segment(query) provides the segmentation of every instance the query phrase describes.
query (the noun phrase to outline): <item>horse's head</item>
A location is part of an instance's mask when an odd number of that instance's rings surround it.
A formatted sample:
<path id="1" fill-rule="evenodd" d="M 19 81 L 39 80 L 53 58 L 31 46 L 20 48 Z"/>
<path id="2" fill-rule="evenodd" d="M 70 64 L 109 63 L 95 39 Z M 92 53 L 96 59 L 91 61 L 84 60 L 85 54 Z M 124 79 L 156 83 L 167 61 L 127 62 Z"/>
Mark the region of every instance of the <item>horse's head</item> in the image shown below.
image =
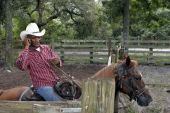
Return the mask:
<path id="1" fill-rule="evenodd" d="M 124 62 L 121 63 L 117 65 L 117 74 L 116 78 L 118 82 L 117 81 L 117 86 L 118 90 L 119 90 L 124 93 L 128 95 L 130 98 L 131 101 L 132 99 L 136 101 L 137 101 L 138 105 L 143 106 L 148 106 L 151 101 L 152 101 L 152 97 L 150 95 L 148 90 L 145 86 L 145 84 L 142 78 L 142 74 L 140 72 L 137 67 L 137 62 L 135 61 L 130 60 L 130 57 L 127 57 Z"/>

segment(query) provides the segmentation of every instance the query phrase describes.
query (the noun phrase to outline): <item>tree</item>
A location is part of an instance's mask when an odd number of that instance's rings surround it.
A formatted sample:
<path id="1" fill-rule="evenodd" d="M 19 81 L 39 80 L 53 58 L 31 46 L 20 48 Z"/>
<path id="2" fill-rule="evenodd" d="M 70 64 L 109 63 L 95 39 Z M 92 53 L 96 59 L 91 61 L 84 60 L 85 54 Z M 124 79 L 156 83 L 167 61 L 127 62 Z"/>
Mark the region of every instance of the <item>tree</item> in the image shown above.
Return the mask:
<path id="1" fill-rule="evenodd" d="M 11 0 L 5 0 L 5 8 L 4 6 L 5 10 L 5 15 L 4 13 L 5 17 L 5 26 L 6 36 L 5 51 L 5 61 L 6 67 L 7 69 L 11 69 L 13 65 L 13 61 L 12 56 L 13 55 L 12 52 L 12 42 L 13 38 L 12 27 L 12 16 L 11 11 L 12 13 L 11 8 Z"/>
<path id="2" fill-rule="evenodd" d="M 129 34 L 129 0 L 123 0 L 123 4 L 124 8 L 123 9 L 123 45 L 125 49 L 125 52 L 127 52 L 127 47 L 128 43 L 127 45 Z"/>
<path id="3" fill-rule="evenodd" d="M 170 15 L 170 1 L 164 0 L 145 0 L 147 1 L 139 0 L 132 0 L 131 4 L 130 13 L 131 11 L 130 21 L 131 19 L 130 26 L 130 35 L 137 37 L 136 36 L 142 37 L 140 38 L 143 39 L 167 39 L 169 35 L 168 36 L 168 32 L 170 32 L 170 30 L 168 30 L 168 26 L 170 25 L 170 19 L 168 15 Z"/>
<path id="4" fill-rule="evenodd" d="M 91 36 L 92 32 L 90 33 L 89 31 L 93 31 L 93 27 L 90 27 L 91 26 L 93 26 L 93 20 L 91 20 L 90 16 L 92 16 L 91 11 L 92 7 L 93 9 L 93 4 L 94 0 L 71 0 L 50 0 L 46 1 L 42 0 L 25 0 L 24 2 L 21 0 L 17 0 L 15 6 L 17 10 L 18 7 L 18 12 L 22 13 L 26 18 L 28 18 L 27 20 L 32 22 L 36 22 L 40 28 L 44 27 L 48 27 L 48 23 L 56 20 L 62 22 L 62 24 L 66 24 L 66 26 L 71 26 L 77 29 L 77 36 L 81 36 L 82 35 L 82 31 L 79 30 L 82 30 L 78 28 L 80 28 L 80 25 L 84 32 L 86 28 L 86 25 L 89 25 L 89 29 L 84 35 L 90 34 Z M 19 16 L 19 13 L 18 14 Z"/>
<path id="5" fill-rule="evenodd" d="M 111 25 L 112 32 L 112 36 L 115 38 L 121 35 L 122 34 L 122 30 L 123 26 L 121 25 L 123 25 L 122 21 L 123 17 L 123 1 L 121 0 L 111 0 L 109 1 L 103 1 L 102 3 L 105 10 L 104 11 L 104 15 L 103 13 L 104 17 L 104 20 Z"/>

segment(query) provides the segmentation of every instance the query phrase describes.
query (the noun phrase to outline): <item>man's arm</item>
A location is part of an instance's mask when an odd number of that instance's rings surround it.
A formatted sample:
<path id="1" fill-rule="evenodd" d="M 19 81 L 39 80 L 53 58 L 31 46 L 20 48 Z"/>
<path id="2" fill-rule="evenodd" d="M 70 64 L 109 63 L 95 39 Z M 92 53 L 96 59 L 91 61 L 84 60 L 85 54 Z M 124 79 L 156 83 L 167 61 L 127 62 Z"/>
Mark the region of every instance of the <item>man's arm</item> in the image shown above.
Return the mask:
<path id="1" fill-rule="evenodd" d="M 19 56 L 16 61 L 16 66 L 21 70 L 26 70 L 29 62 L 28 57 L 29 48 L 30 44 L 30 40 L 27 38 L 25 38 L 23 42 L 24 46 L 24 50 L 19 54 Z"/>
<path id="2" fill-rule="evenodd" d="M 59 67 L 62 67 L 63 65 L 62 61 L 61 60 L 59 55 L 51 49 L 50 48 L 51 56 L 51 60 L 50 58 L 49 62 Z"/>
<path id="3" fill-rule="evenodd" d="M 16 61 L 16 65 L 19 69 L 24 71 L 25 70 L 27 69 L 28 61 L 28 52 L 29 50 L 28 49 L 24 49 L 20 54 Z"/>

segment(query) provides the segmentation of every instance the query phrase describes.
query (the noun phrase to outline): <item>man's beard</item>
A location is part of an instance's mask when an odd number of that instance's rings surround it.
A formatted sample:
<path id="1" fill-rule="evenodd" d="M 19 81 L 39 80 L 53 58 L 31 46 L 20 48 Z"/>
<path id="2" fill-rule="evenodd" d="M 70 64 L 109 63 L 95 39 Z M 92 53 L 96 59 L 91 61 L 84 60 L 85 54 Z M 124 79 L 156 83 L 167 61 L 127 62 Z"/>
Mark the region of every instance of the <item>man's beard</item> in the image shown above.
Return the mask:
<path id="1" fill-rule="evenodd" d="M 30 47 L 39 47 L 40 45 L 40 43 L 36 43 L 36 44 L 31 41 L 31 43 Z"/>

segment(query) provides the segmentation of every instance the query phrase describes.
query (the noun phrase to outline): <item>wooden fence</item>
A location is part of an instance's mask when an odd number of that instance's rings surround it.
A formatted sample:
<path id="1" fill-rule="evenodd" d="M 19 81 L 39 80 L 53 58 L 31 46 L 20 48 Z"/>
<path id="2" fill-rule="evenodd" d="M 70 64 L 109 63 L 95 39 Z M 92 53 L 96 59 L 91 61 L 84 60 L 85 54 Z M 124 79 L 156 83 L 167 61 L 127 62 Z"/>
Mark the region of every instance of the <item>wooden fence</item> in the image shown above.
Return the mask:
<path id="1" fill-rule="evenodd" d="M 82 87 L 83 95 L 81 96 L 81 100 L 68 101 L 54 102 L 46 101 L 48 102 L 32 101 L 1 101 L 0 104 L 0 113 L 114 113 L 114 107 L 115 87 L 115 81 L 113 80 L 88 80 L 83 82 Z"/>
<path id="2" fill-rule="evenodd" d="M 170 59 L 169 61 L 170 55 L 170 40 L 142 40 L 144 41 L 136 40 L 129 40 L 128 43 L 128 52 L 131 56 L 139 61 L 139 62 L 143 63 L 162 64 L 170 64 Z"/>
<path id="3" fill-rule="evenodd" d="M 116 48 L 116 44 L 115 43 L 119 42 L 116 40 L 112 41 L 110 40 L 61 40 L 60 43 L 54 43 L 52 46 L 60 55 L 63 60 L 68 63 L 72 62 L 83 63 L 106 63 L 108 59 L 108 56 L 112 54 L 113 52 L 112 48 Z M 114 58 L 114 53 L 113 56 Z"/>
<path id="4" fill-rule="evenodd" d="M 112 57 L 116 60 L 118 56 L 117 55 L 118 52 L 121 53 L 121 50 L 123 51 L 124 48 L 122 48 L 120 49 L 121 46 L 121 42 L 117 40 L 61 40 L 61 41 L 57 43 L 53 43 L 52 46 L 61 56 L 64 61 L 68 63 L 72 62 L 83 63 L 106 63 L 109 55 L 112 54 Z M 170 59 L 169 61 L 170 55 L 170 40 L 146 40 L 142 41 L 138 40 L 128 40 L 128 47 L 127 45 L 128 50 L 128 54 L 134 59 L 139 61 L 139 63 L 143 63 L 164 64 L 170 64 Z"/>
<path id="5" fill-rule="evenodd" d="M 108 59 L 108 56 L 112 54 L 112 58 L 116 59 L 118 58 L 118 54 L 116 53 L 120 53 L 125 49 L 123 48 L 119 48 L 121 47 L 119 46 L 123 47 L 123 45 L 121 45 L 121 41 L 117 40 L 113 40 L 109 39 L 110 40 L 62 40 L 55 42 L 50 43 L 51 47 L 55 49 L 59 54 L 61 56 L 65 63 L 106 63 Z M 146 64 L 150 63 L 155 64 L 170 64 L 170 59 L 169 61 L 170 55 L 170 40 L 142 40 L 144 41 L 138 40 L 128 40 L 128 47 L 127 45 L 129 55 L 140 63 L 144 63 Z M 22 47 L 22 43 L 17 41 L 18 42 L 14 42 L 14 51 L 15 55 L 14 56 L 18 55 L 19 51 L 21 51 Z M 4 56 L 4 50 L 3 46 L 4 44 L 5 43 L 1 42 L 0 55 L 0 60 L 2 60 L 3 62 Z M 118 51 L 120 49 L 120 51 Z"/>

